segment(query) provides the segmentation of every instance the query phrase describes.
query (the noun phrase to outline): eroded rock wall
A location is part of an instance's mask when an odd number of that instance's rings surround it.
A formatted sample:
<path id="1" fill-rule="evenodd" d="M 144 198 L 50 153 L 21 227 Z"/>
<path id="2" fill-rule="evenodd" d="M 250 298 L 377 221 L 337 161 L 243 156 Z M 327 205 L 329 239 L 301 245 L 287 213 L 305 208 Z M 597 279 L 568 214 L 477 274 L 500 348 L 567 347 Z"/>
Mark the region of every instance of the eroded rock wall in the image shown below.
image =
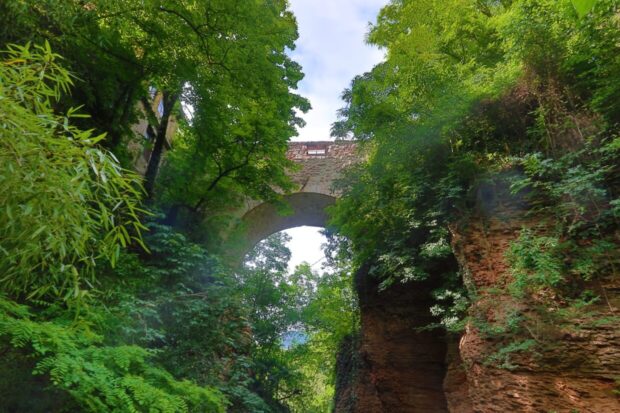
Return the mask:
<path id="1" fill-rule="evenodd" d="M 589 310 L 598 313 L 597 319 L 575 319 L 573 328 L 541 325 L 541 331 L 532 331 L 528 338 L 540 341 L 534 350 L 511 354 L 508 369 L 497 367 L 501 360 L 490 360 L 498 350 L 498 341 L 485 337 L 474 323 L 470 323 L 460 340 L 451 348 L 445 386 L 446 396 L 450 412 L 466 413 L 479 412 L 594 413 L 620 413 L 620 401 L 615 393 L 618 388 L 617 380 L 620 376 L 620 325 L 616 322 L 604 322 L 605 317 L 610 318 L 616 316 L 620 305 L 620 282 L 610 277 L 608 281 L 592 287 L 608 297 Z M 521 229 L 539 223 L 520 208 L 512 208 L 500 205 L 493 209 L 480 211 L 465 224 L 453 227 L 453 248 L 469 288 L 477 294 L 472 310 L 483 315 L 490 324 L 503 317 L 505 307 L 514 298 L 496 293 L 512 279 L 505 254 L 511 242 L 517 238 Z M 522 304 L 521 313 L 533 310 Z M 495 290 L 491 295 L 490 288 Z"/>
<path id="2" fill-rule="evenodd" d="M 412 283 L 395 285 L 383 292 L 377 292 L 376 283 L 363 269 L 358 276 L 362 326 L 359 338 L 351 341 L 339 359 L 339 376 L 347 373 L 348 379 L 340 383 L 336 399 L 336 412 L 385 413 L 413 412 L 488 413 L 522 412 L 528 413 L 620 413 L 620 323 L 612 321 L 620 314 L 620 280 L 610 276 L 606 281 L 589 286 L 604 298 L 590 310 L 597 316 L 575 319 L 572 327 L 543 325 L 524 339 L 538 340 L 535 349 L 510 353 L 505 360 L 495 357 L 505 342 L 482 333 L 475 322 L 470 322 L 461 337 L 446 338 L 436 331 L 420 331 L 416 329 L 433 321 L 428 309 L 431 304 L 428 292 L 433 286 Z M 490 325 L 506 315 L 506 308 L 512 306 L 524 314 L 533 312 L 527 303 L 516 303 L 504 288 L 512 279 L 506 256 L 507 250 L 523 228 L 539 224 L 538 220 L 528 215 L 521 204 L 493 202 L 479 209 L 464 224 L 452 226 L 453 246 L 464 280 L 474 299 L 471 310 Z"/>
<path id="3" fill-rule="evenodd" d="M 433 320 L 429 311 L 431 286 L 415 283 L 397 284 L 379 293 L 377 282 L 363 268 L 357 276 L 357 283 L 361 312 L 361 332 L 358 338 L 346 344 L 339 355 L 339 372 L 340 384 L 337 390 L 336 412 L 381 412 L 448 413 L 442 385 L 445 374 L 446 345 L 443 336 L 432 331 L 419 331 L 418 327 L 428 326 Z"/>

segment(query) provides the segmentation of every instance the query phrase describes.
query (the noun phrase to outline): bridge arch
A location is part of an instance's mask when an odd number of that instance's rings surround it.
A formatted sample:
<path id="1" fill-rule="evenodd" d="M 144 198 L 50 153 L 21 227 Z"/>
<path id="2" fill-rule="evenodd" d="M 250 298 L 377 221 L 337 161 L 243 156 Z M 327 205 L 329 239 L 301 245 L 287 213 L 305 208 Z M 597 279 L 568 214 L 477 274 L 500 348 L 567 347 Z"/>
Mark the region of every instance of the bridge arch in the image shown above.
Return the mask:
<path id="1" fill-rule="evenodd" d="M 245 231 L 244 238 L 244 252 L 251 250 L 258 242 L 277 232 L 301 226 L 325 227 L 328 219 L 326 208 L 336 202 L 335 196 L 312 192 L 299 192 L 284 196 L 283 201 L 291 208 L 288 214 L 281 213 L 276 205 L 268 203 L 263 203 L 248 211 L 242 218 Z"/>
<path id="2" fill-rule="evenodd" d="M 242 257 L 255 246 L 258 242 L 272 234 L 284 230 L 301 226 L 310 226 L 325 227 L 328 219 L 326 208 L 334 203 L 339 195 L 333 188 L 334 182 L 341 176 L 343 169 L 352 164 L 360 161 L 360 156 L 357 150 L 357 143 L 350 141 L 312 141 L 308 142 L 290 142 L 287 154 L 288 158 L 300 166 L 290 173 L 290 177 L 297 186 L 296 190 L 292 193 L 283 195 L 283 200 L 289 207 L 289 213 L 282 213 L 276 205 L 249 200 L 243 210 L 236 216 L 240 218 L 241 235 L 238 231 L 233 231 L 240 242 L 238 254 Z"/>

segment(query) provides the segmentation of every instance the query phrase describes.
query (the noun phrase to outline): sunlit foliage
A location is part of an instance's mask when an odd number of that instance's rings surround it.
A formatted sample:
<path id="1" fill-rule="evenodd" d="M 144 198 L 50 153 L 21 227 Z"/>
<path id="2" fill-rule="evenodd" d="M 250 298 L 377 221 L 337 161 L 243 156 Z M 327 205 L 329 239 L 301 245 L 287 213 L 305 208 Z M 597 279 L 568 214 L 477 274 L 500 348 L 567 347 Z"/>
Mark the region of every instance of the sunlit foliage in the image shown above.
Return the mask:
<path id="1" fill-rule="evenodd" d="M 3 202 L 0 212 L 1 290 L 15 296 L 41 299 L 61 297 L 68 301 L 78 299 L 93 287 L 96 260 L 103 258 L 115 263 L 121 248 L 140 240 L 140 233 L 143 228 L 139 222 L 141 191 L 138 177 L 121 167 L 113 155 L 97 146 L 104 136 L 94 136 L 91 131 L 83 131 L 73 126 L 74 118 L 85 117 L 73 108 L 66 114 L 56 114 L 53 108 L 63 93 L 67 93 L 73 82 L 72 77 L 60 64 L 58 55 L 53 54 L 46 42 L 46 47 L 14 46 L 3 54 L 0 69 L 0 196 Z"/>
<path id="2" fill-rule="evenodd" d="M 502 356 L 540 344 L 544 339 L 530 335 L 531 323 L 561 324 L 586 310 L 579 310 L 605 296 L 604 289 L 590 290 L 595 280 L 618 276 L 618 131 L 618 89 L 620 9 L 616 1 L 524 0 L 490 1 L 459 0 L 391 1 L 380 13 L 367 38 L 386 52 L 386 61 L 354 79 L 343 95 L 345 105 L 331 131 L 336 137 L 361 139 L 369 161 L 350 170 L 340 185 L 345 194 L 333 210 L 332 223 L 349 238 L 357 265 L 372 263 L 371 273 L 383 279 L 383 288 L 397 281 L 406 282 L 434 278 L 443 286 L 433 293 L 438 303 L 430 309 L 449 330 L 465 327 L 468 301 L 461 286 L 452 282 L 459 277 L 451 246 L 451 228 L 466 224 L 470 216 L 484 217 L 488 202 L 511 204 L 518 209 L 527 209 L 541 221 L 536 228 L 525 229 L 508 253 L 507 261 L 513 266 L 506 294 L 537 309 L 531 320 L 519 313 L 520 303 L 508 306 L 505 325 L 475 325 L 496 339 L 510 339 Z M 467 285 L 471 301 L 481 293 Z"/>

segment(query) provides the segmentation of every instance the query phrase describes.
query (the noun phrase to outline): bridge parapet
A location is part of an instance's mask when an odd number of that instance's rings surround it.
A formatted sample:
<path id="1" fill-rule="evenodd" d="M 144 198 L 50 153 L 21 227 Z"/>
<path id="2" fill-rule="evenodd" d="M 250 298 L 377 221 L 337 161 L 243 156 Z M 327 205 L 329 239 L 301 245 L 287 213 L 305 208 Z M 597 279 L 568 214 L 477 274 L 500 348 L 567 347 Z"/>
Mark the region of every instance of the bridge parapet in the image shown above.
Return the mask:
<path id="1" fill-rule="evenodd" d="M 352 164 L 360 161 L 356 142 L 346 141 L 312 141 L 308 142 L 289 142 L 288 158 L 301 165 L 300 169 L 291 173 L 291 179 L 300 186 L 296 192 L 310 192 L 333 196 L 337 196 L 332 189 L 333 183 L 341 176 L 342 170 Z"/>

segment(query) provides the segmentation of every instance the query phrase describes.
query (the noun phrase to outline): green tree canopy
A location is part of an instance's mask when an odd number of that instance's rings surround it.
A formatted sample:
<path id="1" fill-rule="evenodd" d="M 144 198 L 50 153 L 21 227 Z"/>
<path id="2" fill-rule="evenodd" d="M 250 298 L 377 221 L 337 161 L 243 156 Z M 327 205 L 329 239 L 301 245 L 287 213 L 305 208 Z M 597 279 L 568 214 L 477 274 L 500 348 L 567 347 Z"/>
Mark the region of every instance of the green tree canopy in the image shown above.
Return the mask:
<path id="1" fill-rule="evenodd" d="M 293 92 L 302 75 L 299 66 L 288 57 L 286 51 L 292 49 L 297 35 L 296 23 L 285 0 L 234 2 L 224 0 L 150 1 L 139 3 L 121 0 L 98 0 L 84 4 L 70 0 L 10 2 L 0 6 L 0 25 L 12 29 L 0 31 L 0 47 L 12 42 L 49 40 L 54 50 L 65 56 L 69 68 L 81 81 L 68 105 L 82 105 L 93 118 L 85 124 L 108 134 L 104 143 L 122 153 L 121 143 L 134 135 L 130 127 L 145 115 L 150 123 L 152 152 L 146 175 L 146 190 L 152 196 L 172 115 L 177 116 L 184 130 L 175 155 L 170 157 L 166 182 L 158 196 L 167 206 L 179 204 L 194 210 L 203 207 L 217 185 L 229 180 L 236 181 L 235 189 L 257 197 L 275 196 L 272 188 L 287 183 L 283 170 L 288 164 L 285 157 L 287 140 L 302 122 L 295 112 L 308 110 L 308 102 Z M 161 114 L 151 113 L 151 90 L 162 94 Z M 189 118 L 183 121 L 182 107 Z"/>

